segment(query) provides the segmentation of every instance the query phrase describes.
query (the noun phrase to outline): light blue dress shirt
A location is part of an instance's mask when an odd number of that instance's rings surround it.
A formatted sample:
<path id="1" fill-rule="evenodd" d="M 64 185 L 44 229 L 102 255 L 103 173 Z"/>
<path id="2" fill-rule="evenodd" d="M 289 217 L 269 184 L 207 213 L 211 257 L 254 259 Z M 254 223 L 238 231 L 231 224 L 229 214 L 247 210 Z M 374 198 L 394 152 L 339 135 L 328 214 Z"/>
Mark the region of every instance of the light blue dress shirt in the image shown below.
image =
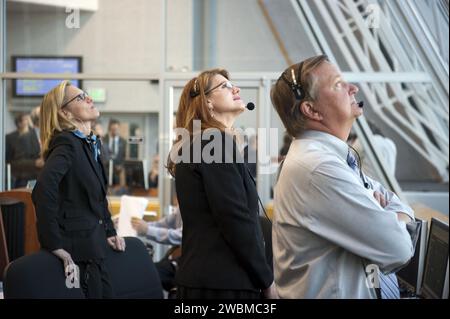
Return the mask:
<path id="1" fill-rule="evenodd" d="M 376 265 L 385 273 L 394 271 L 409 261 L 414 252 L 410 236 L 404 222 L 398 220 L 397 212 L 403 212 L 413 218 L 414 214 L 411 208 L 400 201 L 397 196 L 369 177 L 365 178 L 371 189 L 366 189 L 363 182 L 347 164 L 348 146 L 345 142 L 332 135 L 317 131 L 307 131 L 298 139 L 294 140 L 288 153 L 275 188 L 274 202 L 273 241 L 275 280 L 280 298 L 376 298 L 375 290 L 369 285 L 368 266 Z M 383 208 L 373 196 L 374 190 L 382 193 L 387 201 L 387 206 Z"/>
<path id="2" fill-rule="evenodd" d="M 182 237 L 182 220 L 179 208 L 175 207 L 169 215 L 160 220 L 156 222 L 149 222 L 146 235 L 147 239 L 149 239 L 161 244 L 174 245 L 181 245 Z"/>

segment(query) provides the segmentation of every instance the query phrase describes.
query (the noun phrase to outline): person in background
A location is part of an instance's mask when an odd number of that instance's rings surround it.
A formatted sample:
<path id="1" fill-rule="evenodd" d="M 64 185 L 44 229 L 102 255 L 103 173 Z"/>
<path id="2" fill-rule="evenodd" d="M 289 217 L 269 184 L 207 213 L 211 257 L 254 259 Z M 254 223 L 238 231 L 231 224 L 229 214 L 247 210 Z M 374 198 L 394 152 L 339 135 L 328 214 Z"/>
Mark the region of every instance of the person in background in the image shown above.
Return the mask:
<path id="1" fill-rule="evenodd" d="M 149 173 L 149 188 L 158 188 L 159 168 L 159 154 L 155 154 L 153 158 L 152 163 L 151 169 Z"/>
<path id="2" fill-rule="evenodd" d="M 178 265 L 179 259 L 181 255 L 182 229 L 182 220 L 179 208 L 180 207 L 176 206 L 171 208 L 171 213 L 158 221 L 154 222 L 147 222 L 141 219 L 135 218 L 132 219 L 132 226 L 137 232 L 139 236 L 144 236 L 148 239 L 160 244 L 169 245 L 173 246 L 165 256 L 165 257 L 155 264 L 159 274 L 163 288 L 170 293 L 176 286 L 174 279 Z"/>
<path id="3" fill-rule="evenodd" d="M 19 113 L 15 119 L 15 123 L 17 130 L 5 136 L 5 157 L 6 163 L 11 165 L 12 185 L 13 188 L 19 188 L 27 186 L 28 181 L 36 180 L 38 175 L 44 164 L 44 161 L 41 156 L 41 147 L 35 131 L 32 125 L 29 114 L 24 113 Z"/>
<path id="4" fill-rule="evenodd" d="M 38 237 L 42 248 L 52 253 L 63 261 L 66 276 L 74 275 L 87 298 L 113 298 L 114 292 L 105 263 L 107 249 L 125 251 L 125 240 L 116 234 L 109 210 L 106 195 L 107 186 L 105 173 L 101 160 L 100 143 L 91 130 L 91 123 L 99 117 L 99 112 L 92 100 L 87 94 L 67 81 L 63 81 L 44 96 L 41 106 L 41 121 L 40 130 L 43 154 L 46 161 L 32 193 L 32 198 L 36 212 Z M 77 273 L 75 265 L 80 268 Z"/>
<path id="5" fill-rule="evenodd" d="M 113 162 L 113 179 L 112 184 L 116 185 L 120 184 L 120 176 L 123 170 L 123 163 L 125 159 L 127 143 L 125 139 L 120 136 L 120 122 L 115 119 L 110 119 L 108 126 L 108 133 L 105 137 L 103 142 L 104 144 L 104 164 L 108 171 L 110 166 L 109 161 L 112 160 Z"/>
<path id="6" fill-rule="evenodd" d="M 233 122 L 246 108 L 240 97 L 240 89 L 230 81 L 228 71 L 221 69 L 213 69 L 201 73 L 186 84 L 181 96 L 176 118 L 177 129 L 183 129 L 189 138 L 179 138 L 172 148 L 168 160 L 169 171 L 175 178 L 176 187 L 183 224 L 182 256 L 176 276 L 177 290 L 177 297 L 183 299 L 259 299 L 262 293 L 267 298 L 277 298 L 272 272 L 266 261 L 263 236 L 259 221 L 259 210 L 256 186 L 248 170 L 233 136 Z M 209 142 L 214 141 L 221 149 L 218 159 L 210 161 L 206 156 L 217 151 L 206 148 Z M 194 152 L 194 145 L 198 145 L 199 149 Z M 196 122 L 200 128 L 194 130 Z M 200 155 L 197 162 L 192 159 Z M 181 155 L 181 161 L 176 160 Z"/>
<path id="7" fill-rule="evenodd" d="M 372 140 L 374 147 L 386 169 L 393 176 L 395 176 L 396 166 L 397 152 L 397 148 L 393 140 L 383 135 L 376 125 L 371 121 L 367 121 L 368 124 L 372 132 Z M 375 170 L 372 163 L 368 159 L 366 152 L 361 141 L 356 134 L 352 133 L 349 137 L 348 143 L 359 153 L 362 165 L 362 169 L 365 173 L 367 175 L 371 177 L 375 177 Z"/>
<path id="8" fill-rule="evenodd" d="M 40 115 L 40 106 L 36 106 L 32 111 L 30 114 L 30 116 L 32 124 L 32 129 L 34 130 L 36 137 L 39 142 L 40 147 L 41 147 L 40 138 Z"/>
<path id="9" fill-rule="evenodd" d="M 101 123 L 96 121 L 95 120 L 93 127 L 93 133 L 99 138 L 103 139 L 104 137 L 104 129 Z"/>

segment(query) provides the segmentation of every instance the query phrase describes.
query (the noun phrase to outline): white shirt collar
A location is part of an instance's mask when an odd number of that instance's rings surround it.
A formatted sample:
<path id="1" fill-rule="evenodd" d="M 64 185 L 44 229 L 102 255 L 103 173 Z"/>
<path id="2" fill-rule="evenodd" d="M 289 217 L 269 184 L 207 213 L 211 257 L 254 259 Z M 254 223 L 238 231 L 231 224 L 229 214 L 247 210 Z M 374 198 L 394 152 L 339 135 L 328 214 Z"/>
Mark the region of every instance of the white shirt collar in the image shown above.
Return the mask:
<path id="1" fill-rule="evenodd" d="M 300 135 L 299 139 L 309 139 L 317 141 L 322 143 L 333 150 L 340 157 L 345 161 L 347 161 L 347 157 L 349 148 L 348 144 L 335 136 L 328 133 L 322 131 L 312 130 L 308 130 Z"/>

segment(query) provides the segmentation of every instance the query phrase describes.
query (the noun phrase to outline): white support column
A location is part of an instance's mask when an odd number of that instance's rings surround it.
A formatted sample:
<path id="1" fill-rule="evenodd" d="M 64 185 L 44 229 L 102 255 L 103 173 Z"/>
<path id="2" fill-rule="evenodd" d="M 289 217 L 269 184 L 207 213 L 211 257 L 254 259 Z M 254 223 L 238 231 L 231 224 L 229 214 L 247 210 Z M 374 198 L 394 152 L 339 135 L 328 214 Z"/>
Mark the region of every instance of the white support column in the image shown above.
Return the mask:
<path id="1" fill-rule="evenodd" d="M 170 119 L 170 107 L 167 108 L 166 85 L 167 53 L 167 5 L 166 0 L 160 0 L 161 27 L 160 60 L 159 95 L 160 100 L 158 150 L 160 156 L 159 167 L 158 192 L 158 197 L 160 212 L 160 217 L 164 217 L 166 212 L 165 208 L 170 202 L 170 178 L 164 166 L 169 147 L 168 134 L 170 131 L 167 126 Z M 163 257 L 164 253 L 161 245 L 155 243 L 154 260 L 159 260 Z"/>
<path id="2" fill-rule="evenodd" d="M 258 135 L 258 143 L 265 140 L 260 140 L 263 138 L 267 141 L 266 146 L 266 155 L 258 151 L 257 184 L 257 190 L 263 204 L 265 207 L 270 200 L 271 176 L 267 170 L 266 166 L 263 170 L 259 160 L 262 156 L 266 157 L 270 154 L 269 150 L 271 149 L 270 132 L 271 124 L 270 113 L 271 104 L 270 97 L 271 79 L 263 78 L 260 83 L 258 101 L 259 99 L 259 105 L 257 106 L 258 128 L 265 128 L 265 136 L 263 137 Z"/>

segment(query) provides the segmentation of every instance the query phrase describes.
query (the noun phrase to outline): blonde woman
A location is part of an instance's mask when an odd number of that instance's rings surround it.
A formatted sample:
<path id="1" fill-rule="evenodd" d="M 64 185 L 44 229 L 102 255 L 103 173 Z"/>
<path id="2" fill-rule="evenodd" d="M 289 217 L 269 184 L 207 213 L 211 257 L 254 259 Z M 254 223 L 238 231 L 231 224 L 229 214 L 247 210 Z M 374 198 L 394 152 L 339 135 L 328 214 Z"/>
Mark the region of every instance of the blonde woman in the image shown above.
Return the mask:
<path id="1" fill-rule="evenodd" d="M 106 177 L 100 156 L 100 142 L 91 131 L 91 124 L 99 117 L 99 113 L 90 97 L 84 91 L 64 81 L 44 96 L 40 112 L 40 133 L 45 164 L 32 194 L 37 216 L 37 228 L 41 246 L 59 257 L 63 262 L 66 275 L 77 269 L 74 264 L 79 267 L 79 282 L 87 298 L 113 298 L 113 291 L 104 262 L 107 249 L 112 248 L 119 251 L 125 251 L 124 240 L 116 235 L 108 208 L 106 196 L 107 184 Z"/>
<path id="2" fill-rule="evenodd" d="M 187 139 L 179 139 L 173 148 L 168 160 L 169 171 L 175 176 L 176 187 L 183 224 L 182 255 L 176 277 L 178 288 L 178 297 L 182 299 L 257 299 L 262 295 L 267 298 L 273 298 L 277 296 L 273 282 L 273 275 L 270 267 L 266 261 L 263 236 L 259 222 L 258 201 L 256 186 L 240 154 L 232 135 L 233 122 L 246 108 L 240 97 L 240 89 L 229 81 L 229 73 L 222 69 L 213 69 L 202 73 L 187 83 L 183 90 L 176 118 L 177 128 L 183 130 Z M 218 148 L 213 150 L 209 148 L 213 142 Z M 211 162 L 210 154 L 215 159 Z"/>

